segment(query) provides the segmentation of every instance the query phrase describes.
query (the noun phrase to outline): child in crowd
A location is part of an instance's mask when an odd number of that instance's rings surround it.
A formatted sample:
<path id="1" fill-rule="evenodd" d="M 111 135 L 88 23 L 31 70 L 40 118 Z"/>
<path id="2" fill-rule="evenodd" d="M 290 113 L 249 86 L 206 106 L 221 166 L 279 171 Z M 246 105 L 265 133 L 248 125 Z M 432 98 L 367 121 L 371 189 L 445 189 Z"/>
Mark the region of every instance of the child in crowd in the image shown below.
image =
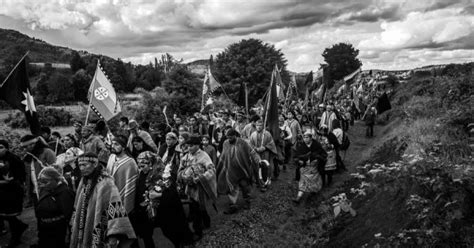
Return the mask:
<path id="1" fill-rule="evenodd" d="M 202 148 L 210 157 L 215 166 L 217 166 L 217 154 L 216 150 L 214 146 L 210 144 L 210 138 L 208 135 L 204 135 L 203 137 L 202 135 L 202 142 L 201 140 L 202 146 Z"/>

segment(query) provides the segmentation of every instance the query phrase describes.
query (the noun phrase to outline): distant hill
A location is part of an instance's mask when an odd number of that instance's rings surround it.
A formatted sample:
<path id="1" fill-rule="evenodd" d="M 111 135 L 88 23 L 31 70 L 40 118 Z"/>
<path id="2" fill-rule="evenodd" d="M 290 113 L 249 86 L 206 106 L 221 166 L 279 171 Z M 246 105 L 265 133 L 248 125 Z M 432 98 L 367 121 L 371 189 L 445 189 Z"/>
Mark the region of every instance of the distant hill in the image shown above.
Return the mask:
<path id="1" fill-rule="evenodd" d="M 13 56 L 17 60 L 18 55 L 22 55 L 29 51 L 28 57 L 31 64 L 41 68 L 46 63 L 51 64 L 56 68 L 65 68 L 65 64 L 69 64 L 73 53 L 76 50 L 69 48 L 50 44 L 40 39 L 23 34 L 15 30 L 5 29 L 0 29 L 0 67 L 3 66 L 4 61 L 7 60 Z M 87 51 L 76 51 L 82 56 L 97 56 L 97 55 L 88 53 Z M 102 59 L 113 60 L 115 59 L 106 56 L 100 55 Z"/>
<path id="2" fill-rule="evenodd" d="M 52 45 L 46 42 L 36 38 L 28 36 L 17 31 L 13 30 L 4 29 L 0 29 L 0 64 L 2 64 L 5 58 L 8 58 L 13 53 L 23 53 L 30 50 L 29 56 L 30 62 L 64 63 L 68 63 L 71 58 L 72 50 L 70 48 Z"/>

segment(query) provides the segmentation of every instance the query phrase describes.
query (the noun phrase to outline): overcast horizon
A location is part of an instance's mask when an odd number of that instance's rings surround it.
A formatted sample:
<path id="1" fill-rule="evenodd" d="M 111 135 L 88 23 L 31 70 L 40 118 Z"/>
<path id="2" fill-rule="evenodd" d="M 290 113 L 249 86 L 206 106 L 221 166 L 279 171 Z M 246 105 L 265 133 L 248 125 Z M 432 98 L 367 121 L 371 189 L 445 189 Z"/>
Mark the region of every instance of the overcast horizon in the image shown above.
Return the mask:
<path id="1" fill-rule="evenodd" d="M 195 1 L 176 0 L 172 1 L 127 1 L 115 0 L 89 1 L 57 0 L 44 2 L 28 1 L 0 0 L 0 27 L 19 31 L 52 44 L 101 54 L 138 64 L 146 64 L 168 52 L 176 58 L 189 62 L 199 59 L 208 59 L 211 54 L 215 56 L 229 45 L 243 39 L 256 38 L 273 45 L 282 51 L 288 61 L 288 69 L 297 72 L 305 72 L 317 69 L 324 61 L 321 55 L 325 48 L 340 42 L 348 42 L 360 50 L 359 57 L 363 64 L 363 69 L 383 69 L 388 70 L 407 69 L 434 64 L 461 63 L 474 61 L 474 5 L 471 1 L 457 0 L 404 1 L 384 0 L 362 1 L 353 2 L 348 0 L 296 1 Z"/>

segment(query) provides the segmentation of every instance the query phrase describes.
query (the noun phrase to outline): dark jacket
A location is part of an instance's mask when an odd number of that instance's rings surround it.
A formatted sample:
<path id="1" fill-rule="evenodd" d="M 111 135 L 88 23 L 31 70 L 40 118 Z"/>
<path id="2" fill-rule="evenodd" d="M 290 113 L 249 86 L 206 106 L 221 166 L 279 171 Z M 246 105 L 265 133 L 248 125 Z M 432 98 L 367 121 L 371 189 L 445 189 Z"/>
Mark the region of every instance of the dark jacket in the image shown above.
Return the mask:
<path id="1" fill-rule="evenodd" d="M 14 154 L 9 151 L 2 157 L 0 157 L 0 162 L 4 163 L 4 167 L 0 169 L 0 177 L 3 181 L 3 176 L 7 175 L 13 179 L 7 183 L 0 184 L 0 199 L 2 199 L 2 203 L 0 205 L 0 216 L 5 215 L 5 216 L 18 215 L 22 212 L 23 207 L 24 185 L 26 176 L 25 167 L 21 159 Z"/>
<path id="2" fill-rule="evenodd" d="M 38 230 L 39 246 L 40 248 L 47 247 L 65 247 L 65 241 L 68 225 L 73 212 L 74 202 L 74 194 L 66 184 L 60 184 L 57 188 L 52 191 L 41 195 L 36 210 L 36 216 L 38 223 Z"/>
<path id="3" fill-rule="evenodd" d="M 295 159 L 300 160 L 304 162 L 303 166 L 306 166 L 306 163 L 308 159 L 312 162 L 312 161 L 317 160 L 317 162 L 318 170 L 323 169 L 327 161 L 327 153 L 322 146 L 317 140 L 313 139 L 311 146 L 309 147 L 303 142 L 299 142 L 297 146 L 295 157 Z"/>

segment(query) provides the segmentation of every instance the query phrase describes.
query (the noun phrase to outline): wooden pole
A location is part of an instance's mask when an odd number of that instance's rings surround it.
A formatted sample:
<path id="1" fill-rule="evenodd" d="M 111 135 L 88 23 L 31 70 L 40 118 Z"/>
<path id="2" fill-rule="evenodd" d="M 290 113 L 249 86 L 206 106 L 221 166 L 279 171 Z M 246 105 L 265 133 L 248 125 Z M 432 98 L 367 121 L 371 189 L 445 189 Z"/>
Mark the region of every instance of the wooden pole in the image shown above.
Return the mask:
<path id="1" fill-rule="evenodd" d="M 84 126 L 86 126 L 88 123 L 89 115 L 90 117 L 91 102 L 93 95 L 94 92 L 92 91 L 88 92 L 91 94 L 89 100 L 88 109 L 87 111 L 86 118 Z M 96 71 L 94 75 L 90 89 L 92 89 L 93 90 L 95 85 L 97 70 L 100 69 L 100 62 L 98 59 L 97 64 L 97 66 Z"/>
<path id="2" fill-rule="evenodd" d="M 28 50 L 17 63 L 7 76 L 0 86 L 0 88 L 2 87 L 4 83 L 8 80 L 11 75 L 19 65 L 23 59 L 27 58 L 26 57 L 29 53 L 29 52 Z"/>

